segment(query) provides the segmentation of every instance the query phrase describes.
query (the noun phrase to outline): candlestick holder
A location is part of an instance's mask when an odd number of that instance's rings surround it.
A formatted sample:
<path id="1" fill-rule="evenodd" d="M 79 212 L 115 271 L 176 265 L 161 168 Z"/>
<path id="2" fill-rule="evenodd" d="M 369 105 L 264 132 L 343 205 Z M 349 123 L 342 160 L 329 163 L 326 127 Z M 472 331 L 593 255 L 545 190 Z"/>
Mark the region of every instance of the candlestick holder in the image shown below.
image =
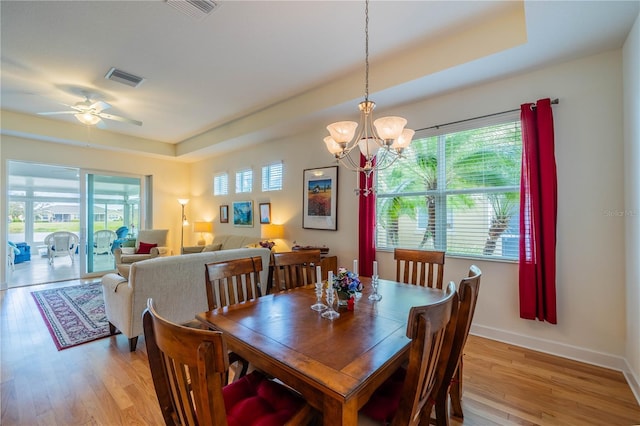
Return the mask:
<path id="1" fill-rule="evenodd" d="M 371 284 L 373 288 L 374 292 L 368 296 L 368 299 L 374 301 L 379 301 L 382 299 L 382 295 L 378 294 L 379 276 L 374 274 L 371 278 Z"/>
<path id="2" fill-rule="evenodd" d="M 318 280 L 315 284 L 315 290 L 316 296 L 317 298 L 316 303 L 311 306 L 311 309 L 319 312 L 323 311 L 327 309 L 327 304 L 326 306 L 323 302 L 322 304 L 323 283 L 319 281 Z"/>
<path id="3" fill-rule="evenodd" d="M 335 299 L 335 295 L 336 291 L 330 283 L 326 290 L 326 299 L 328 306 L 327 310 L 326 310 L 320 315 L 324 318 L 332 320 L 340 317 L 340 313 L 336 312 L 333 308 L 333 304 Z"/>

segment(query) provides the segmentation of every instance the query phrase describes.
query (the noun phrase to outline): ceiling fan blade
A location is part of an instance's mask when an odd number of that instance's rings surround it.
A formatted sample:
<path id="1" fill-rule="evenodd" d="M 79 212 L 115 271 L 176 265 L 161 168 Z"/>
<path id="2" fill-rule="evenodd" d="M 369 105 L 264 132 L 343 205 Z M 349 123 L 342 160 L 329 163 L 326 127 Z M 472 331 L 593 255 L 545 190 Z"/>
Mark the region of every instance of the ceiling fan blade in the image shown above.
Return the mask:
<path id="1" fill-rule="evenodd" d="M 76 114 L 79 112 L 77 111 L 60 111 L 58 112 L 40 112 L 36 114 L 41 115 L 53 115 L 70 114 Z"/>
<path id="2" fill-rule="evenodd" d="M 127 118 L 115 115 L 103 113 L 96 113 L 99 117 L 111 120 L 123 122 L 136 125 L 138 126 L 142 126 L 142 122 L 140 121 Z"/>
<path id="3" fill-rule="evenodd" d="M 105 102 L 101 101 L 97 101 L 95 102 L 89 106 L 89 109 L 93 109 L 98 113 L 109 108 L 111 108 L 111 105 Z"/>
<path id="4" fill-rule="evenodd" d="M 103 130 L 107 128 L 106 123 L 105 124 L 103 120 L 100 120 L 97 124 L 96 122 L 96 127 Z"/>

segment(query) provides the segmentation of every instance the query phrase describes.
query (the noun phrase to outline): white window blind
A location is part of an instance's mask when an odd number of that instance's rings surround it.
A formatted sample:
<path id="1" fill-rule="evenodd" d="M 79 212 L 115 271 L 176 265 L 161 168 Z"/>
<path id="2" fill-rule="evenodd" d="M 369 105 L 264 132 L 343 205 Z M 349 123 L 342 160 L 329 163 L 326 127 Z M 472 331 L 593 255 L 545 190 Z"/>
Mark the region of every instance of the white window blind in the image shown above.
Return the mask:
<path id="1" fill-rule="evenodd" d="M 277 162 L 262 167 L 262 192 L 282 190 L 283 176 L 283 162 Z"/>
<path id="2" fill-rule="evenodd" d="M 214 174 L 213 190 L 214 196 L 224 195 L 228 195 L 228 173 L 223 172 L 215 175 Z"/>
<path id="3" fill-rule="evenodd" d="M 518 259 L 519 191 L 522 141 L 519 119 L 511 113 L 488 122 L 482 119 L 465 122 L 466 130 L 460 126 L 418 134 L 402 158 L 389 168 L 378 172 L 376 178 L 377 200 L 377 247 L 390 249 L 398 247 L 446 250 L 447 254 L 509 259 Z"/>
<path id="4" fill-rule="evenodd" d="M 236 172 L 236 184 L 235 193 L 248 193 L 252 192 L 253 178 L 253 174 L 251 169 L 244 169 Z"/>

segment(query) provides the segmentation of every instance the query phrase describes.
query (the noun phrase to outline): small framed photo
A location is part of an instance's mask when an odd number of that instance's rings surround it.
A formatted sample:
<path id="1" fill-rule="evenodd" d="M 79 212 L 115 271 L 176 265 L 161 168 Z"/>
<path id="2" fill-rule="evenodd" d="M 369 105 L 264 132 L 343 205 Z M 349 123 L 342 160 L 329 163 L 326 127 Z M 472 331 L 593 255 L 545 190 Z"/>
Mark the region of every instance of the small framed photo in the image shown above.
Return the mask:
<path id="1" fill-rule="evenodd" d="M 228 223 L 229 221 L 229 206 L 227 205 L 220 205 L 220 223 Z"/>
<path id="2" fill-rule="evenodd" d="M 323 168 L 309 169 L 304 169 L 303 196 L 303 228 L 312 229 L 333 230 L 337 230 L 337 205 L 338 183 L 338 166 L 332 166 Z"/>
<path id="3" fill-rule="evenodd" d="M 260 220 L 260 224 L 270 224 L 271 222 L 271 204 L 269 203 L 260 203 L 259 206 Z"/>
<path id="4" fill-rule="evenodd" d="M 239 227 L 253 227 L 253 201 L 241 201 L 232 203 L 233 209 L 233 225 Z"/>

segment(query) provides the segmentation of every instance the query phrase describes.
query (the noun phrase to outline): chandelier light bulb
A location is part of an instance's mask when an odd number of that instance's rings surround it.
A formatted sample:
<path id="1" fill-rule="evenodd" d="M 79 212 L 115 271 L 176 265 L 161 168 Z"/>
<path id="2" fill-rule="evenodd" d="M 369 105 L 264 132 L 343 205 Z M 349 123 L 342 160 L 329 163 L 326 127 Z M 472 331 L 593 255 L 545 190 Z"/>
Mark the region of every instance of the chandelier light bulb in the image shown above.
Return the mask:
<path id="1" fill-rule="evenodd" d="M 401 117 L 393 116 L 377 118 L 373 123 L 376 129 L 378 136 L 385 141 L 394 140 L 399 138 L 407 122 L 407 120 Z"/>
<path id="2" fill-rule="evenodd" d="M 330 132 L 331 136 L 336 143 L 341 144 L 345 144 L 352 140 L 354 136 L 358 123 L 353 121 L 342 121 L 333 123 L 327 126 L 327 130 Z"/>
<path id="3" fill-rule="evenodd" d="M 415 131 L 411 129 L 404 129 L 401 134 L 392 145 L 391 148 L 396 149 L 396 151 L 400 152 L 404 149 L 409 146 L 415 133 Z"/>

